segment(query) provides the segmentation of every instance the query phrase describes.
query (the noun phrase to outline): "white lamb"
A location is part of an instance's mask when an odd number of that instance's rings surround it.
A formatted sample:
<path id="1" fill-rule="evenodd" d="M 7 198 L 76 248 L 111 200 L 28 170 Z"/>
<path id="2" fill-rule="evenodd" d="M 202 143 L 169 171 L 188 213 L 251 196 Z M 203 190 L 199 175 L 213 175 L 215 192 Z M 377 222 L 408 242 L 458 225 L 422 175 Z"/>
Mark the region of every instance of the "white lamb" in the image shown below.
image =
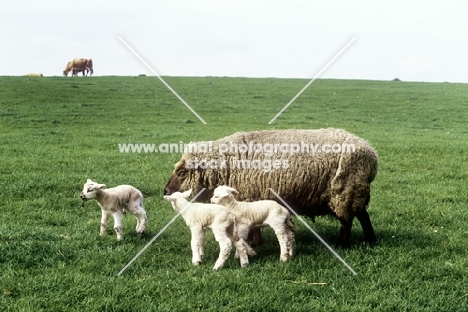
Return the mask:
<path id="1" fill-rule="evenodd" d="M 163 196 L 166 200 L 170 201 L 174 210 L 180 212 L 191 232 L 192 263 L 199 266 L 204 256 L 204 229 L 211 228 L 214 236 L 220 247 L 220 251 L 219 256 L 213 268 L 215 270 L 222 268 L 231 251 L 233 242 L 236 249 L 236 256 L 240 257 L 241 268 L 249 264 L 247 253 L 245 248 L 246 242 L 238 237 L 237 232 L 237 221 L 235 216 L 230 210 L 223 206 L 213 204 L 191 203 L 186 199 L 190 196 L 191 190 L 184 192 L 175 192 L 168 196 Z"/>
<path id="2" fill-rule="evenodd" d="M 139 234 L 143 234 L 147 223 L 147 215 L 143 205 L 143 194 L 137 189 L 130 185 L 121 185 L 113 188 L 105 189 L 105 184 L 100 184 L 87 179 L 80 196 L 83 201 L 90 199 L 95 199 L 98 203 L 102 210 L 102 215 L 100 229 L 100 235 L 104 235 L 109 217 L 112 214 L 114 221 L 114 229 L 117 235 L 117 240 L 121 240 L 123 235 L 122 230 L 122 212 L 127 211 L 136 217 L 137 221 L 136 232 Z"/>
<path id="3" fill-rule="evenodd" d="M 237 190 L 228 186 L 223 185 L 217 187 L 214 192 L 210 202 L 228 207 L 236 215 L 238 222 L 238 236 L 246 241 L 249 231 L 254 227 L 264 226 L 268 225 L 273 229 L 278 239 L 280 246 L 280 261 L 286 261 L 294 255 L 295 249 L 295 236 L 294 238 L 295 227 L 292 222 L 290 212 L 284 207 L 272 200 L 264 200 L 252 202 L 240 202 L 235 199 L 234 194 L 239 194 Z"/>

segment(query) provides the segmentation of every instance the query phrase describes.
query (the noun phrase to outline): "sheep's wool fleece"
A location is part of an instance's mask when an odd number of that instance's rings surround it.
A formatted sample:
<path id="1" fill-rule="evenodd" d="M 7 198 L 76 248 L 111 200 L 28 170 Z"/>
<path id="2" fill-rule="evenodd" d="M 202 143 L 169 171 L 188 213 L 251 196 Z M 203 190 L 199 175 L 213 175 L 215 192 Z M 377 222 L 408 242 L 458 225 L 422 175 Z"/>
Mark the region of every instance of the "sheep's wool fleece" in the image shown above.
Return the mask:
<path id="1" fill-rule="evenodd" d="M 197 194 L 202 188 L 207 188 L 200 200 L 208 201 L 217 185 L 228 185 L 238 190 L 240 194 L 237 199 L 243 201 L 254 201 L 262 199 L 277 199 L 269 189 L 273 189 L 284 199 L 295 205 L 298 210 L 304 209 L 303 213 L 307 215 L 317 215 L 331 212 L 338 217 L 346 219 L 354 215 L 365 206 L 369 199 L 370 185 L 377 173 L 378 165 L 378 156 L 368 142 L 342 129 L 327 128 L 314 130 L 273 130 L 246 132 L 240 132 L 215 141 L 190 143 L 195 145 L 212 146 L 210 151 L 197 152 L 186 150 L 181 159 L 176 165 L 175 172 L 183 168 L 187 169 L 187 177 L 180 186 L 181 191 L 191 189 Z M 232 149 L 220 154 L 216 146 L 225 146 L 267 144 L 280 146 L 281 144 L 312 145 L 319 148 L 313 153 L 311 149 L 295 152 L 278 150 L 270 155 L 266 155 L 264 150 L 259 152 L 251 150 L 247 152 Z M 245 160 L 261 162 L 270 160 L 288 164 L 287 168 L 272 169 L 268 171 L 260 168 L 233 168 L 232 163 L 241 160 Z M 225 168 L 192 168 L 188 166 L 202 161 L 214 160 L 212 164 L 224 163 Z M 344 148 L 340 150 L 339 146 L 353 146 L 352 150 Z M 341 204 L 342 199 L 347 202 Z M 329 148 L 321 150 L 324 146 Z M 314 207 L 313 212 L 309 207 Z"/>

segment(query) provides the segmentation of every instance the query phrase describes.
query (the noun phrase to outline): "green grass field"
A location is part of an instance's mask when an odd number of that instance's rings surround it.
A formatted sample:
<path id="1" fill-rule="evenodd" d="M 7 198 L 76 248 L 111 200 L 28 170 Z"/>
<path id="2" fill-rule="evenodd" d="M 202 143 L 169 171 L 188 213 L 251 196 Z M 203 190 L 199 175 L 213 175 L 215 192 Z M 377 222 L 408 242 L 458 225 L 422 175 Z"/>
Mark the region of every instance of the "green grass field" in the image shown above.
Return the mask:
<path id="1" fill-rule="evenodd" d="M 167 81 L 208 124 L 203 124 L 156 77 L 43 77 L 0 77 L 0 305 L 3 311 L 376 311 L 468 311 L 468 227 L 467 154 L 468 86 L 464 84 L 368 81 L 316 80 L 272 125 L 267 124 L 309 81 L 300 79 L 194 78 L 166 77 Z M 355 220 L 351 248 L 336 250 L 359 275 L 354 276 L 297 220 L 297 254 L 289 263 L 279 263 L 279 245 L 270 229 L 264 229 L 265 244 L 259 248 L 249 267 L 241 269 L 238 260 L 231 257 L 221 271 L 212 270 L 218 251 L 217 243 L 208 234 L 204 262 L 199 268 L 191 265 L 190 232 L 180 217 L 119 277 L 115 275 L 176 215 L 169 203 L 162 198 L 163 189 L 180 154 L 176 153 L 119 153 L 118 143 L 173 143 L 215 139 L 240 131 L 295 128 L 310 129 L 324 127 L 343 128 L 370 141 L 380 155 L 379 173 L 373 184 L 369 211 L 379 242 L 374 248 L 362 244 L 363 236 L 359 223 Z M 149 220 L 146 237 L 140 238 L 134 233 L 135 219 L 128 214 L 123 220 L 124 240 L 117 243 L 110 220 L 107 236 L 99 237 L 100 210 L 94 201 L 88 201 L 83 209 L 79 194 L 87 177 L 111 187 L 121 184 L 132 184 L 143 192 Z M 327 241 L 333 243 L 338 233 L 339 221 L 322 216 L 309 224 Z"/>

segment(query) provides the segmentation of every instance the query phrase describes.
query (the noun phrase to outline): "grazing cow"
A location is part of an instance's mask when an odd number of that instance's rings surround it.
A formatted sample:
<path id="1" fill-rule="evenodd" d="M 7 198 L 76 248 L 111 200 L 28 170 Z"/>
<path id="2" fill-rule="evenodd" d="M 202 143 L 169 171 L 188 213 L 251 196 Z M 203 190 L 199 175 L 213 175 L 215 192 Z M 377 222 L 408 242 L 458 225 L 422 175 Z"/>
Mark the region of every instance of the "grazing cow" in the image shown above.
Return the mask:
<path id="1" fill-rule="evenodd" d="M 70 71 L 72 72 L 72 76 L 77 76 L 79 72 L 82 72 L 84 76 L 88 74 L 88 73 L 93 74 L 93 64 L 91 59 L 80 58 L 76 58 L 68 62 L 66 67 L 64 71 L 63 70 L 63 75 L 66 77 Z"/>
<path id="2" fill-rule="evenodd" d="M 26 74 L 23 76 L 34 77 L 43 77 L 43 74 L 41 73 L 29 73 L 31 74 Z"/>

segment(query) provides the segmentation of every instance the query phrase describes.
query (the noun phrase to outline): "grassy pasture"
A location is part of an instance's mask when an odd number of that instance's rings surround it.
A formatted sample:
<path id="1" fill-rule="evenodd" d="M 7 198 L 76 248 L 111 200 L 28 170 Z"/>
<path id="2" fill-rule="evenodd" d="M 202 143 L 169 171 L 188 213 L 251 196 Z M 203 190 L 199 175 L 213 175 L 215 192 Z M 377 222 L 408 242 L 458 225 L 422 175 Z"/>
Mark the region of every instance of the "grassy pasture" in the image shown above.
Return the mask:
<path id="1" fill-rule="evenodd" d="M 366 81 L 316 80 L 272 125 L 267 124 L 309 81 L 298 79 L 199 78 L 165 77 L 168 82 L 207 123 L 203 125 L 181 102 L 154 77 L 43 77 L 0 77 L 0 284 L 0 305 L 4 311 L 225 311 L 468 311 L 468 229 L 467 152 L 468 88 L 466 84 Z M 248 268 L 240 269 L 238 260 L 231 258 L 220 272 L 211 271 L 219 251 L 211 235 L 207 235 L 206 258 L 200 268 L 191 265 L 190 234 L 182 219 L 176 220 L 119 278 L 115 276 L 176 214 L 162 197 L 163 188 L 180 153 L 119 153 L 118 143 L 176 143 L 220 138 L 240 130 L 342 127 L 370 141 L 380 155 L 380 169 L 372 188 L 372 198 L 369 211 L 379 243 L 372 248 L 362 244 L 362 231 L 356 219 L 353 231 L 351 248 L 336 250 L 359 274 L 355 277 L 297 221 L 297 256 L 288 263 L 279 263 L 279 247 L 270 229 L 264 230 L 265 244 L 258 249 Z M 117 243 L 110 220 L 107 236 L 99 237 L 100 211 L 95 202 L 87 202 L 84 209 L 78 196 L 87 177 L 110 186 L 130 183 L 143 191 L 149 219 L 146 237 L 140 238 L 134 233 L 135 219 L 128 215 L 124 219 L 124 240 Z M 340 226 L 336 219 L 324 217 L 308 223 L 327 241 L 333 242 Z"/>

